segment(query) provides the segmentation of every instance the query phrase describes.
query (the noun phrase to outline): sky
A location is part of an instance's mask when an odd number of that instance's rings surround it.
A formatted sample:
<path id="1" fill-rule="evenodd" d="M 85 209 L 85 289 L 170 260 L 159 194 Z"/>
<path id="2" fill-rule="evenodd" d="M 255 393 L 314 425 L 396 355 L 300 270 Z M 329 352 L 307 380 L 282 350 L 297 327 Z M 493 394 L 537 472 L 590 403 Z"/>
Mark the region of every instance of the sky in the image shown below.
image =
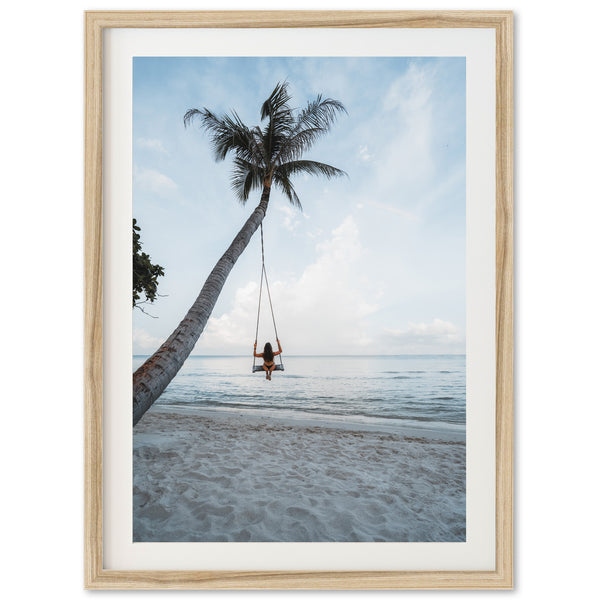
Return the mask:
<path id="1" fill-rule="evenodd" d="M 264 227 L 265 259 L 279 336 L 286 355 L 464 354 L 465 350 L 465 234 L 466 230 L 465 107 L 465 58 L 382 57 L 378 58 L 274 58 L 135 57 L 133 63 L 133 215 L 141 229 L 143 251 L 166 270 L 159 280 L 158 300 L 133 311 L 133 354 L 152 354 L 181 321 L 199 293 L 205 279 L 260 200 L 260 191 L 253 192 L 245 207 L 237 201 L 230 184 L 231 160 L 215 163 L 208 135 L 196 124 L 185 128 L 182 119 L 188 108 L 207 108 L 221 115 L 234 109 L 248 126 L 260 125 L 260 107 L 278 82 L 287 80 L 294 107 L 302 108 L 319 94 L 342 101 L 349 114 L 340 116 L 328 135 L 320 139 L 305 157 L 333 165 L 345 171 L 349 177 L 331 179 L 302 176 L 293 181 L 304 210 L 295 209 L 283 195 L 273 188 Z M 251 353 L 255 332 L 261 267 L 258 231 L 232 270 L 205 329 L 192 353 L 200 355 L 240 355 Z M 262 311 L 258 346 L 275 339 L 269 312 Z"/>

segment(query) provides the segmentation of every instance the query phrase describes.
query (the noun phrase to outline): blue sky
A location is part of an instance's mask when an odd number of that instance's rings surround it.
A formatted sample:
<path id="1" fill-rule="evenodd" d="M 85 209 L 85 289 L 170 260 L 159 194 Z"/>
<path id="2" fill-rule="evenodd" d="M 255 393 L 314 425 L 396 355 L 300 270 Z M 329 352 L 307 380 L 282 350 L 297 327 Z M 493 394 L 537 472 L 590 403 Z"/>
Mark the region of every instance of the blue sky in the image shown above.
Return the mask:
<path id="1" fill-rule="evenodd" d="M 348 111 L 305 157 L 335 165 L 348 173 L 348 178 L 330 180 L 301 177 L 294 182 L 304 210 L 297 210 L 275 189 L 264 224 L 266 263 L 280 338 L 287 354 L 362 354 L 465 353 L 465 59 L 461 58 L 139 58 L 133 58 L 133 214 L 142 228 L 143 250 L 165 268 L 156 303 L 144 308 L 157 319 L 133 310 L 134 354 L 150 354 L 166 339 L 191 306 L 211 269 L 259 201 L 260 192 L 253 192 L 246 206 L 239 205 L 230 187 L 231 162 L 214 162 L 208 136 L 195 125 L 184 129 L 183 116 L 189 108 L 209 108 L 220 114 L 234 109 L 248 126 L 259 124 L 261 104 L 279 81 L 288 80 L 294 105 L 300 108 L 318 94 L 342 101 Z M 260 238 L 256 234 L 234 267 L 193 354 L 246 354 L 253 345 L 260 276 Z M 263 312 L 259 346 L 274 338 L 268 314 Z"/>

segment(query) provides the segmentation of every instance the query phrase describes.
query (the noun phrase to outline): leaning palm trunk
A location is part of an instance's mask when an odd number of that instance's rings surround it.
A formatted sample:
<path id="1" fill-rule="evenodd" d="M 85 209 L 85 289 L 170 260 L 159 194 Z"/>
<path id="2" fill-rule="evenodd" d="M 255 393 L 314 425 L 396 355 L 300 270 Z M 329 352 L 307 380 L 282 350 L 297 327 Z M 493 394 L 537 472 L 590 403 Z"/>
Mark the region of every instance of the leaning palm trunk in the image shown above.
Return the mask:
<path id="1" fill-rule="evenodd" d="M 171 335 L 152 356 L 137 369 L 133 376 L 133 425 L 136 424 L 173 379 L 191 352 L 204 329 L 226 280 L 231 270 L 239 257 L 247 246 L 251 238 L 265 217 L 270 194 L 270 186 L 265 184 L 260 202 L 237 235 L 227 250 L 219 260 L 208 277 L 198 297 L 182 321 Z"/>

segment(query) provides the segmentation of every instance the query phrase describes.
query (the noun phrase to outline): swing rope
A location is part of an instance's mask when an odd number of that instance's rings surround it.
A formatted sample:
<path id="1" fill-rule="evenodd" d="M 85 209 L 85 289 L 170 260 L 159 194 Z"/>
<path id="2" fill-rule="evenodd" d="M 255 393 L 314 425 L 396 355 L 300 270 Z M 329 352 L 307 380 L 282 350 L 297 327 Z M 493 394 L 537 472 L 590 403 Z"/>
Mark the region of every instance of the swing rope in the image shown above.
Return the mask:
<path id="1" fill-rule="evenodd" d="M 260 310 L 262 298 L 263 279 L 265 281 L 269 302 L 270 308 L 276 339 L 279 340 L 278 335 L 272 302 L 265 265 L 264 253 L 264 249 L 263 226 L 261 221 L 260 227 L 261 233 L 261 260 L 262 264 L 261 271 L 261 277 L 259 293 L 259 298 L 257 316 L 255 339 L 255 344 L 257 344 L 260 318 Z M 279 354 L 280 365 L 283 367 L 283 364 L 281 354 Z M 253 370 L 256 362 L 256 356 L 253 359 Z"/>

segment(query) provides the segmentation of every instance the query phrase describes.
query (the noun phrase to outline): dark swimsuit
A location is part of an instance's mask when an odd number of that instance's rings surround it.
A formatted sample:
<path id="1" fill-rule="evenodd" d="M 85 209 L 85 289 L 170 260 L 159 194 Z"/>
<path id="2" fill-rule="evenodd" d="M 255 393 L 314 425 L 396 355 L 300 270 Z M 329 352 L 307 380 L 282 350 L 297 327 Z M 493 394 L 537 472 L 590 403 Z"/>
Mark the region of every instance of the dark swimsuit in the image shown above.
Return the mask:
<path id="1" fill-rule="evenodd" d="M 270 364 L 266 364 L 268 363 L 264 361 L 263 364 L 263 366 L 268 368 L 270 371 L 271 367 L 274 367 L 275 365 L 274 359 Z M 274 355 L 275 357 L 275 354 Z"/>

